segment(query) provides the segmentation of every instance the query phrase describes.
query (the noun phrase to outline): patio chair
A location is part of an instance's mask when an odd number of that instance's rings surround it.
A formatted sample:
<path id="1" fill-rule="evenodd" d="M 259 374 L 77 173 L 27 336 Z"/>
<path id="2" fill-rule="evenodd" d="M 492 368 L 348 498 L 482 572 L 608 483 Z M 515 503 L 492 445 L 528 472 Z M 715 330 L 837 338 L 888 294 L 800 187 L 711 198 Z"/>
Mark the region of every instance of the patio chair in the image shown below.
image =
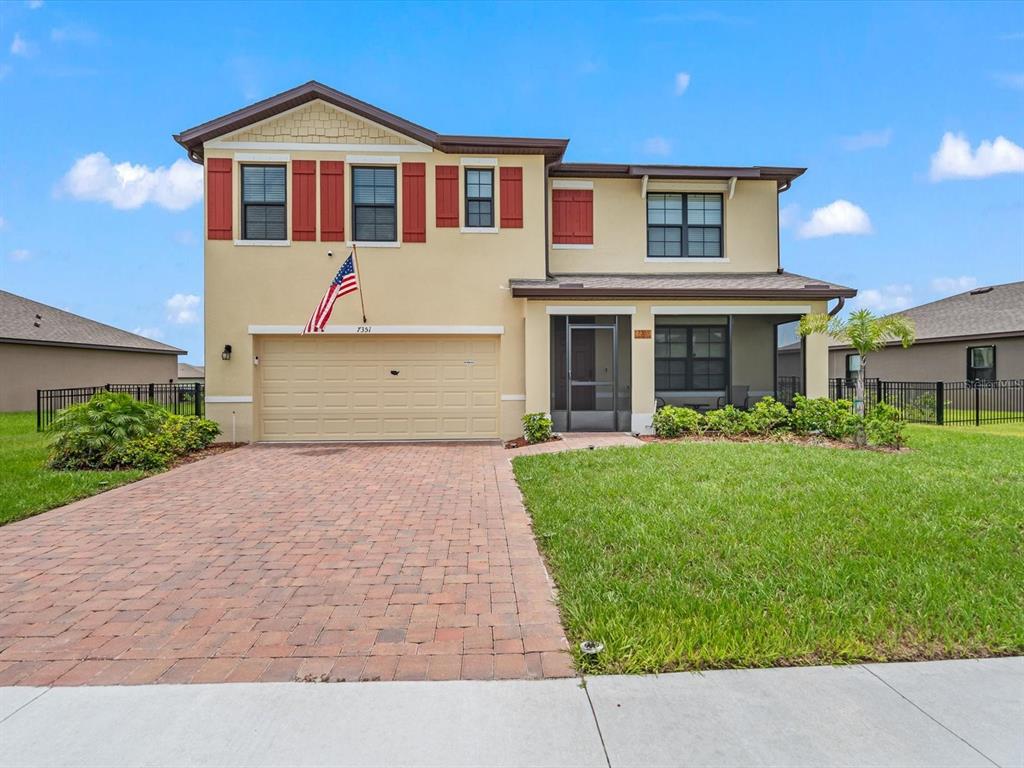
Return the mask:
<path id="1" fill-rule="evenodd" d="M 747 410 L 749 407 L 749 385 L 730 385 L 728 393 L 728 403 L 741 410 Z M 718 398 L 718 407 L 721 408 L 726 405 L 727 398 L 723 395 Z"/>

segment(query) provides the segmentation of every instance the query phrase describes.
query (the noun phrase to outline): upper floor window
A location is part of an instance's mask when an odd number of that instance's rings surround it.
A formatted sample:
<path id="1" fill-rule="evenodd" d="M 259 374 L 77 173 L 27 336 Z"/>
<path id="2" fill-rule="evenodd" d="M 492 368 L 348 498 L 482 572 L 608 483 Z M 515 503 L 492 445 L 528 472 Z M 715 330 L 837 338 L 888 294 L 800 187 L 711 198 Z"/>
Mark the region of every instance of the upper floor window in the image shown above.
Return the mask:
<path id="1" fill-rule="evenodd" d="M 352 167 L 354 240 L 361 241 L 397 242 L 397 215 L 396 170 L 392 167 Z"/>
<path id="2" fill-rule="evenodd" d="M 711 194 L 647 193 L 648 258 L 720 258 L 722 254 L 722 194 Z"/>
<path id="3" fill-rule="evenodd" d="M 996 349 L 994 345 L 986 346 L 975 346 L 967 348 L 967 380 L 972 381 L 996 381 Z"/>
<path id="4" fill-rule="evenodd" d="M 242 177 L 242 223 L 243 239 L 252 240 L 287 240 L 286 205 L 286 168 L 282 165 L 242 165 L 241 169 Z"/>
<path id="5" fill-rule="evenodd" d="M 465 181 L 466 203 L 466 227 L 476 227 L 489 228 L 494 226 L 493 169 L 474 169 L 470 168 L 466 170 Z"/>

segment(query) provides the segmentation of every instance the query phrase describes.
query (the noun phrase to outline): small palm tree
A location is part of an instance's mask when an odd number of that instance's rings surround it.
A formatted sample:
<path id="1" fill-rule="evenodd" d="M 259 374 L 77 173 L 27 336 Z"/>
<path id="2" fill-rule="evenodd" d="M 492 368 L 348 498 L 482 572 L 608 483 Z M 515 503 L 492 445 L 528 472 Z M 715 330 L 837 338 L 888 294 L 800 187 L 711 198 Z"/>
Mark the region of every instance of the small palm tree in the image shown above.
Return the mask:
<path id="1" fill-rule="evenodd" d="M 865 366 L 868 354 L 882 348 L 889 341 L 898 340 L 904 348 L 910 347 L 915 339 L 915 329 L 912 320 L 898 314 L 881 317 L 875 316 L 870 310 L 862 309 L 853 312 L 845 319 L 824 314 L 808 314 L 800 319 L 798 333 L 802 336 L 818 333 L 823 333 L 851 345 L 860 356 L 860 364 L 857 374 L 854 405 L 857 414 L 864 417 Z"/>

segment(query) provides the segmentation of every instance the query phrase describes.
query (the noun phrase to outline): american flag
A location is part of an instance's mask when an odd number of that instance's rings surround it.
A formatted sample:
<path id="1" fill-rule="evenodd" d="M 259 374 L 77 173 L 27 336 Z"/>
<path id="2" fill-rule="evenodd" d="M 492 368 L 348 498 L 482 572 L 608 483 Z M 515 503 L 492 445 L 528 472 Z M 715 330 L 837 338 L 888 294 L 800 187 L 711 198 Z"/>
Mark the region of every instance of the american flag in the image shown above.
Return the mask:
<path id="1" fill-rule="evenodd" d="M 357 278 L 352 254 L 350 255 L 340 268 L 323 297 L 309 319 L 302 333 L 319 333 L 323 332 L 332 312 L 335 301 L 340 297 L 358 290 Z"/>

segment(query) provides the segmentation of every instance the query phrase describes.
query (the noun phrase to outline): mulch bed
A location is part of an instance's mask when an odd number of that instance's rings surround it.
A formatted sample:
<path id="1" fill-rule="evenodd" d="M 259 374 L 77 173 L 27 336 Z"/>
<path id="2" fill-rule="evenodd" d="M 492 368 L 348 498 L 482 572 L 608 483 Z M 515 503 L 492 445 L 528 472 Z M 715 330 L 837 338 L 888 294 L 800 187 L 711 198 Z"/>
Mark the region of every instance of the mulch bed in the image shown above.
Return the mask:
<path id="1" fill-rule="evenodd" d="M 507 449 L 515 449 L 525 447 L 530 445 L 523 436 L 518 438 L 505 442 L 504 447 Z M 540 445 L 549 442 L 553 442 L 562 440 L 561 435 L 554 435 L 548 440 L 535 443 L 531 445 Z"/>
<path id="2" fill-rule="evenodd" d="M 687 434 L 672 438 L 665 438 L 652 435 L 636 435 L 638 439 L 644 442 L 659 443 L 678 443 L 682 442 L 703 443 L 727 442 L 746 443 L 785 444 L 858 450 L 857 446 L 851 441 L 843 441 L 830 438 L 823 435 L 800 435 L 785 432 L 772 435 L 743 435 L 729 436 L 716 433 L 694 434 Z M 881 446 L 868 446 L 861 450 L 891 453 L 906 452 L 910 450 L 905 445 L 900 448 Z"/>
<path id="3" fill-rule="evenodd" d="M 188 464 L 247 445 L 247 443 L 216 443 L 198 451 L 177 458 L 167 467 L 169 469 Z"/>

